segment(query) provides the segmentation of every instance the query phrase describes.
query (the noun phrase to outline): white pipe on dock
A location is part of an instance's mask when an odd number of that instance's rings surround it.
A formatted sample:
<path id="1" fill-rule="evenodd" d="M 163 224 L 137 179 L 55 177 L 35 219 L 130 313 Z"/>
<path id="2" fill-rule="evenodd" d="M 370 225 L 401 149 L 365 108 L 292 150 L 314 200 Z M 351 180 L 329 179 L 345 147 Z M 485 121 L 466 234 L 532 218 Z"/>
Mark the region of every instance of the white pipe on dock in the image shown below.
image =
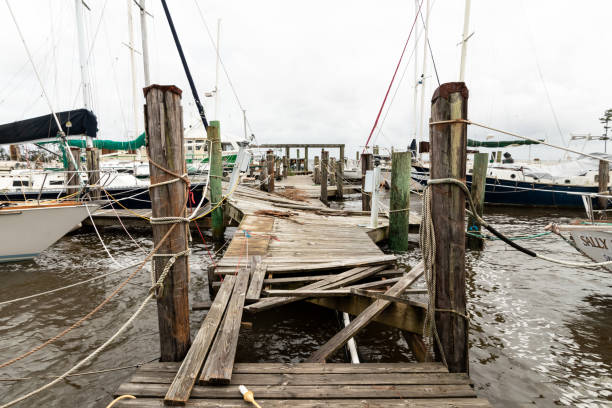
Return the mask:
<path id="1" fill-rule="evenodd" d="M 360 363 L 358 354 L 357 352 L 356 343 L 353 337 L 352 337 L 348 340 L 347 345 L 351 359 L 351 363 L 354 364 L 358 364 Z M 344 312 L 343 313 L 343 323 L 345 327 L 349 325 L 350 323 L 350 319 L 348 313 Z"/>

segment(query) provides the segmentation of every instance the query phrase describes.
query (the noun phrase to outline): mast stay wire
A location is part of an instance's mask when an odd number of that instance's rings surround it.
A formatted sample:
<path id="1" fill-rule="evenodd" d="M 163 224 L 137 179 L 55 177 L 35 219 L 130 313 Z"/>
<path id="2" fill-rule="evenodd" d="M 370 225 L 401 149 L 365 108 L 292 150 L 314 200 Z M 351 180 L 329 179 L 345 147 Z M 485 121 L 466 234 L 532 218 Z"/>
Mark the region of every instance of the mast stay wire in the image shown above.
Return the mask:
<path id="1" fill-rule="evenodd" d="M 421 0 L 417 14 L 415 17 L 412 25 L 407 39 L 404 46 L 397 65 L 386 92 L 378 113 L 375 120 L 372 128 L 366 141 L 365 146 L 363 152 L 365 153 L 375 129 L 376 129 L 381 114 L 384 107 L 398 71 L 404 55 L 408 44 L 414 30 L 418 17 L 418 15 L 421 11 L 422 5 L 425 0 Z"/>
<path id="2" fill-rule="evenodd" d="M 244 113 L 246 119 L 246 123 L 250 133 L 254 138 L 256 143 L 259 145 L 259 143 L 256 138 L 247 115 L 246 114 L 246 110 L 242 104 L 230 76 L 224 63 L 208 25 L 203 15 L 203 13 L 199 5 L 197 0 L 194 0 L 197 9 L 201 20 L 205 28 L 214 50 L 227 79 L 233 94 L 239 107 Z"/>

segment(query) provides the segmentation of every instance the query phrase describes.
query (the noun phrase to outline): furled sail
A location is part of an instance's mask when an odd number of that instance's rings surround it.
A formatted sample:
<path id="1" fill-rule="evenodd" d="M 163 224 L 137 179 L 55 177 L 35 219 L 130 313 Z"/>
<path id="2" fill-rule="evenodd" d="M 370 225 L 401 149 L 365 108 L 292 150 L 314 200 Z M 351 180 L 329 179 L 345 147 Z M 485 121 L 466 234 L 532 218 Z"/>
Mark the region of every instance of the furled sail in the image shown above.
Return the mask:
<path id="1" fill-rule="evenodd" d="M 0 144 L 14 144 L 25 143 L 44 139 L 55 138 L 59 132 L 59 130 L 52 114 L 0 125 Z M 97 118 L 91 111 L 84 109 L 78 109 L 69 111 L 59 112 L 56 114 L 61 125 L 67 136 L 74 135 L 84 135 L 92 137 L 96 137 L 97 133 Z"/>

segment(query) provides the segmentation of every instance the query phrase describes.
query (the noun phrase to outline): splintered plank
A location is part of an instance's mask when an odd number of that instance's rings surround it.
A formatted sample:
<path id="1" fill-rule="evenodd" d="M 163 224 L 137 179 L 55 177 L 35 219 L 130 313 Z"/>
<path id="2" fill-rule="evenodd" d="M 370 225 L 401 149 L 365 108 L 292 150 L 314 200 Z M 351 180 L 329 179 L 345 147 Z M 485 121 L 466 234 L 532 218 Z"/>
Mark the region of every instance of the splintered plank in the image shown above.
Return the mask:
<path id="1" fill-rule="evenodd" d="M 227 276 L 215 298 L 205 319 L 194 340 L 169 389 L 165 396 L 165 401 L 170 405 L 183 405 L 189 398 L 190 394 L 200 370 L 212 343 L 222 318 L 234 286 L 235 280 L 235 276 Z"/>
<path id="2" fill-rule="evenodd" d="M 244 303 L 248 284 L 249 274 L 248 270 L 242 270 L 238 274 L 232 295 L 220 330 L 216 338 L 209 355 L 205 363 L 200 378 L 200 382 L 208 382 L 229 383 L 231 377 L 238 339 Z"/>
<path id="3" fill-rule="evenodd" d="M 334 261 L 330 262 L 306 264 L 302 263 L 298 259 L 295 264 L 289 263 L 268 266 L 268 272 L 275 273 L 305 272 L 322 271 L 328 270 L 359 267 L 376 265 L 391 264 L 395 262 L 397 258 L 393 255 L 382 255 L 378 256 L 363 257 L 356 259 L 344 261 Z M 348 256 L 352 251 L 352 248 L 346 250 Z"/>
<path id="4" fill-rule="evenodd" d="M 263 284 L 264 279 L 266 274 L 267 265 L 261 262 L 256 265 L 255 269 L 252 274 L 251 279 L 246 296 L 246 301 L 249 303 L 255 302 L 259 300 Z"/>
<path id="5" fill-rule="evenodd" d="M 309 357 L 305 362 L 323 362 L 347 342 L 350 338 L 354 337 L 357 333 L 385 310 L 391 303 L 391 301 L 385 300 L 376 300 L 360 314 L 348 325 L 334 336 L 318 350 Z M 389 290 L 385 294 L 391 296 L 396 296 L 401 293 L 423 274 L 423 263 L 421 262 L 416 266 Z"/>
<path id="6" fill-rule="evenodd" d="M 302 287 L 301 290 L 324 289 L 335 289 L 366 278 L 375 274 L 386 268 L 384 264 L 383 266 L 363 267 L 354 268 L 344 272 Z M 275 307 L 291 303 L 304 298 L 298 297 L 279 297 L 281 298 L 267 299 L 263 299 L 244 308 L 249 312 L 255 313 Z"/>

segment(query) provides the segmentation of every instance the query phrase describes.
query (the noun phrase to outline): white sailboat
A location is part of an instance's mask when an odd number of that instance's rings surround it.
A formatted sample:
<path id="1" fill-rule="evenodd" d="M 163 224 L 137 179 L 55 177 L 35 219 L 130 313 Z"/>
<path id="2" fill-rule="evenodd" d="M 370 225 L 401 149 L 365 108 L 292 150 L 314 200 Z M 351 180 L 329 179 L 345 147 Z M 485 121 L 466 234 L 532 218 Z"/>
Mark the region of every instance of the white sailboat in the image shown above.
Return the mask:
<path id="1" fill-rule="evenodd" d="M 67 233 L 76 227 L 87 217 L 89 213 L 97 209 L 99 205 L 91 204 L 81 204 L 77 202 L 56 203 L 35 205 L 30 204 L 8 205 L 0 207 L 0 262 L 10 262 L 28 260 L 37 256 Z"/>

